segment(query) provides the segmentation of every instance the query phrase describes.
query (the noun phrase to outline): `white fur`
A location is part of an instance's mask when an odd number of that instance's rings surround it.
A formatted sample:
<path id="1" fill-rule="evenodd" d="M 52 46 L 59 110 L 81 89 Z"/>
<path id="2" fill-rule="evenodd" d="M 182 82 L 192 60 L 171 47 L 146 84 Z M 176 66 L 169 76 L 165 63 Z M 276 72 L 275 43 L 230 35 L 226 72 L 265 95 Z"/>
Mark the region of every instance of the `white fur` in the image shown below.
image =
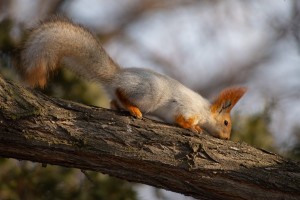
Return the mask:
<path id="1" fill-rule="evenodd" d="M 199 117 L 195 124 L 203 124 L 211 121 L 210 116 L 210 105 L 209 101 L 172 78 L 157 73 L 149 70 L 138 68 L 128 68 L 120 71 L 113 81 L 113 84 L 109 86 L 111 91 L 116 91 L 117 88 L 121 89 L 127 96 L 131 103 L 132 103 L 140 109 L 143 114 L 153 115 L 169 123 L 175 123 L 176 116 L 181 115 L 187 119 L 194 116 Z M 118 99 L 114 93 L 111 93 L 113 99 Z"/>

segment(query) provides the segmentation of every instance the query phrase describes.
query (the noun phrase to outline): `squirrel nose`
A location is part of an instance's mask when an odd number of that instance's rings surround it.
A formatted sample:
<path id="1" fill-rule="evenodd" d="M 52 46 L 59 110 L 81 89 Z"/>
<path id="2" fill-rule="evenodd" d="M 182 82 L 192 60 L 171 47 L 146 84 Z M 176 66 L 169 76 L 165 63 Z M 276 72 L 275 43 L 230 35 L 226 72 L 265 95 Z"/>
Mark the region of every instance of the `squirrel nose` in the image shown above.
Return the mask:
<path id="1" fill-rule="evenodd" d="M 224 135 L 223 135 L 222 139 L 227 140 L 229 140 L 230 136 Z"/>

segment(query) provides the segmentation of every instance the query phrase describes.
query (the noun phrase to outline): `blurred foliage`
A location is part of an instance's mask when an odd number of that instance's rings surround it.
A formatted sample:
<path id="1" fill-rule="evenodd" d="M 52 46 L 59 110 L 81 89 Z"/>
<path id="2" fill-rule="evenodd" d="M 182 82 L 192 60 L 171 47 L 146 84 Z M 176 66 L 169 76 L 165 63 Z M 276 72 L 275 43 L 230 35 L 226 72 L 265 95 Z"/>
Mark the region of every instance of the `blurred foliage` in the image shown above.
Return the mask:
<path id="1" fill-rule="evenodd" d="M 300 125 L 298 125 L 294 127 L 293 132 L 293 136 L 296 138 L 293 138 L 294 143 L 293 148 L 290 149 L 284 154 L 288 157 L 294 160 L 300 161 Z"/>
<path id="2" fill-rule="evenodd" d="M 109 104 L 108 100 L 104 91 L 99 84 L 90 82 L 81 78 L 77 77 L 74 73 L 64 68 L 60 68 L 55 74 L 49 81 L 47 86 L 41 91 L 48 95 L 57 97 L 82 103 L 88 105 L 104 107 L 108 108 Z"/>
<path id="3" fill-rule="evenodd" d="M 88 172 L 88 179 L 80 170 L 47 165 L 45 168 L 40 164 L 33 163 L 28 161 L 21 161 L 4 159 L 0 159 L 1 170 L 0 177 L 1 182 L 0 187 L 0 199 L 6 200 L 24 200 L 39 199 L 44 200 L 67 199 L 76 199 L 80 200 L 89 199 L 96 199 L 103 200 L 110 199 L 127 200 L 136 199 L 136 196 L 129 183 L 118 179 L 109 177 L 100 173 L 92 172 Z"/>
<path id="4" fill-rule="evenodd" d="M 270 112 L 273 106 L 276 106 L 272 103 L 270 103 L 261 113 L 257 113 L 249 116 L 246 116 L 242 117 L 238 115 L 234 115 L 233 118 L 233 122 L 234 126 L 233 126 L 231 139 L 234 141 L 242 141 L 247 143 L 253 146 L 267 150 L 276 152 L 276 149 L 274 145 L 274 139 L 269 129 L 269 125 L 271 121 Z"/>
<path id="5" fill-rule="evenodd" d="M 12 29 L 12 21 L 8 19 L 4 19 L 6 20 L 1 21 L 0 26 L 0 48 L 2 52 L 6 52 L 11 51 L 14 47 L 14 42 L 10 34 L 10 33 Z"/>

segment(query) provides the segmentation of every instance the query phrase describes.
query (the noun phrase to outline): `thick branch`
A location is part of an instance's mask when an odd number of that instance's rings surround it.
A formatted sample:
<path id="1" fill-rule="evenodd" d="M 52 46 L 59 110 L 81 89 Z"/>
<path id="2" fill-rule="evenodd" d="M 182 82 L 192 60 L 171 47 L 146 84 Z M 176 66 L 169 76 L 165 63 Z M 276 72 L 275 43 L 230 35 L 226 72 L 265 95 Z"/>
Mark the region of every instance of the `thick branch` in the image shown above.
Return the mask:
<path id="1" fill-rule="evenodd" d="M 93 170 L 131 181 L 147 184 L 202 199 L 300 199 L 300 168 L 298 164 L 284 159 L 277 155 L 243 144 L 220 140 L 206 135 L 196 135 L 187 130 L 146 119 L 138 120 L 126 115 L 126 113 L 119 113 L 104 109 L 86 106 L 45 96 L 38 92 L 25 89 L 0 78 L 0 156 L 83 169 Z"/>

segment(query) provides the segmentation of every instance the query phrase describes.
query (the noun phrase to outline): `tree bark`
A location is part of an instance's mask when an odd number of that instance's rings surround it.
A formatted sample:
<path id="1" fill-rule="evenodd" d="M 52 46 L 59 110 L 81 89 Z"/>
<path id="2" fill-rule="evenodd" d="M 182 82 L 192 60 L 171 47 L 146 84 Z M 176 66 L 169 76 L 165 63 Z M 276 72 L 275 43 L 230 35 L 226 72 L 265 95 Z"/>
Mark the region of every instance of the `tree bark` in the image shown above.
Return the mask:
<path id="1" fill-rule="evenodd" d="M 0 78 L 0 156 L 5 157 L 82 169 L 97 171 L 130 181 L 142 183 L 177 192 L 200 199 L 300 199 L 300 170 L 299 163 L 287 160 L 278 155 L 252 147 L 244 143 L 238 143 L 217 139 L 205 134 L 196 134 L 184 129 L 147 119 L 137 120 L 123 112 L 118 112 L 96 107 L 87 106 L 46 96 L 36 91 L 27 89 Z"/>

